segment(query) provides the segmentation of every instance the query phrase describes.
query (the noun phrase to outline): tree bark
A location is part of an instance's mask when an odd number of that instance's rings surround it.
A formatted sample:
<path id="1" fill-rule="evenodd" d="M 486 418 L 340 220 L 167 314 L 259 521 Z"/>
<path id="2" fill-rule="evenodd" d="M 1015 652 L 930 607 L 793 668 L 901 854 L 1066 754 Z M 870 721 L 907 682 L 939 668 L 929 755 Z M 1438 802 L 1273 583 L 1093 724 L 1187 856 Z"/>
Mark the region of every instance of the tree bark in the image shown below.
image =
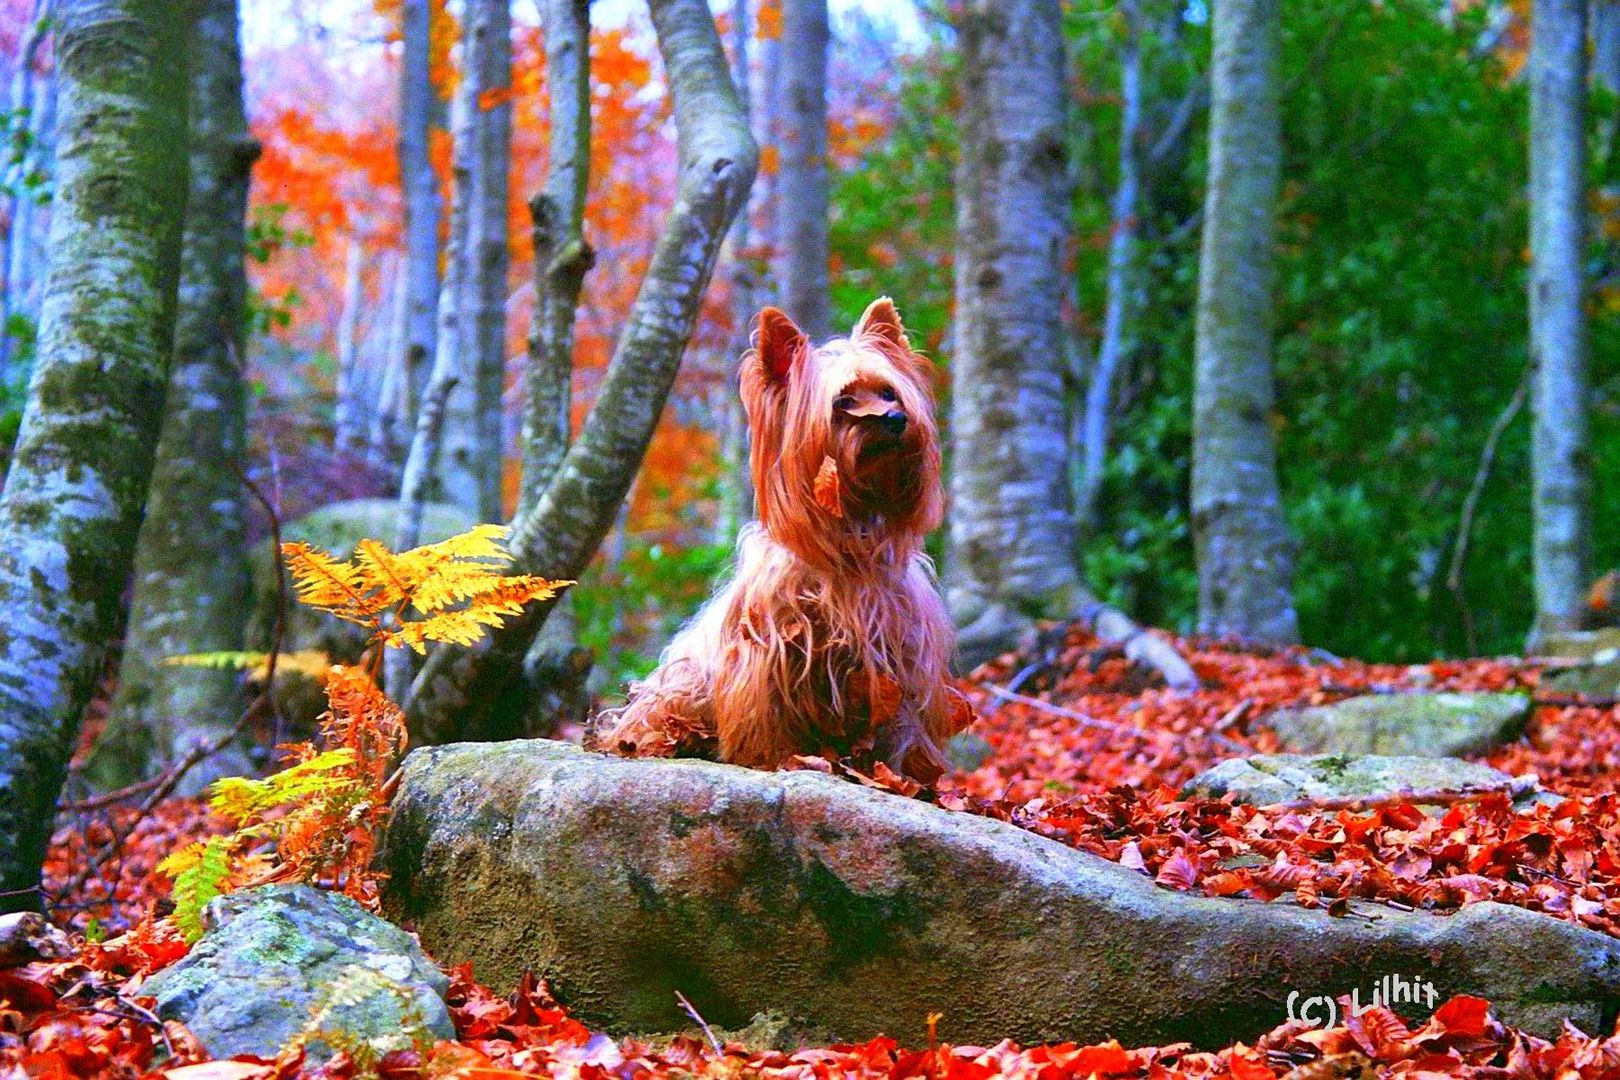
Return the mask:
<path id="1" fill-rule="evenodd" d="M 240 477 L 245 468 L 246 390 L 244 377 L 245 219 L 251 167 L 259 151 L 244 117 L 237 0 L 208 0 L 199 6 L 191 34 L 190 169 L 172 363 L 161 437 L 136 555 L 133 596 L 113 709 L 86 773 L 101 790 L 116 788 L 153 775 L 198 744 L 211 742 L 235 724 L 242 704 L 235 673 L 163 664 L 168 656 L 243 649 L 248 583 L 245 494 Z M 250 770 L 243 745 L 215 756 L 187 773 L 186 793 L 196 793 L 215 778 Z"/>
<path id="2" fill-rule="evenodd" d="M 347 240 L 342 304 L 337 332 L 337 354 L 335 392 L 334 445 L 340 451 L 354 453 L 360 451 L 364 438 L 364 406 L 362 400 L 359 355 L 361 310 L 364 303 L 364 248 L 358 236 L 352 233 Z"/>
<path id="3" fill-rule="evenodd" d="M 717 410 L 720 432 L 721 483 L 720 502 L 714 539 L 721 544 L 735 543 L 741 525 L 753 516 L 753 494 L 749 468 L 749 438 L 739 392 L 740 360 L 748 348 L 756 299 L 757 272 L 751 252 L 751 208 L 746 204 L 731 226 L 726 245 L 730 267 L 731 307 L 734 329 L 726 354 Z M 753 31 L 748 0 L 733 0 L 731 10 L 732 67 L 739 103 L 752 129 L 753 123 L 749 42 Z"/>
<path id="4" fill-rule="evenodd" d="M 1588 336 L 1583 269 L 1586 218 L 1584 121 L 1585 71 L 1585 3 L 1581 0 L 1535 0 L 1532 6 L 1530 72 L 1530 358 L 1534 368 L 1532 457 L 1534 524 L 1533 557 L 1537 620 L 1531 638 L 1580 627 L 1590 575 L 1590 477 L 1588 375 Z"/>
<path id="5" fill-rule="evenodd" d="M 609 529 L 643 458 L 677 372 L 729 223 L 744 203 L 757 166 L 757 150 L 735 92 L 715 25 L 705 0 L 652 0 L 650 8 L 676 117 L 680 187 L 591 412 L 541 498 L 515 521 L 510 543 L 516 572 L 570 580 L 582 572 Z M 465 731 L 503 730 L 521 710 L 522 659 L 551 608 L 542 602 L 477 648 L 435 651 L 415 681 L 409 703 L 414 735 L 427 742 L 440 741 Z"/>
<path id="6" fill-rule="evenodd" d="M 1293 551 L 1282 512 L 1271 418 L 1274 401 L 1272 347 L 1275 218 L 1281 159 L 1278 72 L 1279 0 L 1216 0 L 1213 12 L 1209 177 L 1205 200 L 1197 311 L 1191 508 L 1199 584 L 1199 625 L 1201 632 L 1271 643 L 1292 643 L 1299 637 L 1292 597 Z"/>
<path id="7" fill-rule="evenodd" d="M 130 571 L 159 436 L 171 352 L 187 171 L 186 7 L 177 0 L 83 0 L 64 7 L 56 28 L 56 66 L 61 83 L 61 131 L 50 237 L 51 265 L 43 299 L 38 352 L 24 419 L 0 507 L 0 911 L 38 906 L 39 872 L 67 762 L 120 610 L 120 599 Z"/>
<path id="8" fill-rule="evenodd" d="M 827 154 L 827 63 L 829 36 L 827 0 L 781 0 L 783 37 L 781 42 L 785 106 L 780 128 L 781 136 L 777 210 L 781 245 L 782 297 L 785 310 L 813 341 L 821 341 L 831 333 L 829 270 L 829 196 Z"/>
<path id="9" fill-rule="evenodd" d="M 510 18 L 506 0 L 470 0 L 462 42 L 462 82 L 457 88 L 454 124 L 454 185 L 450 194 L 450 242 L 439 301 L 439 356 L 446 352 L 458 375 L 445 407 L 441 457 L 436 467 L 446 498 L 486 521 L 501 521 L 501 375 L 491 368 L 505 365 L 504 339 L 491 357 L 492 323 L 505 317 L 505 191 L 508 155 L 500 150 L 509 144 L 512 108 L 506 94 L 510 73 Z M 497 255 L 490 237 L 499 222 L 501 249 Z M 492 200 L 500 193 L 499 215 L 492 212 Z M 490 300 L 499 282 L 499 301 Z M 495 129 L 505 123 L 505 139 Z"/>
<path id="10" fill-rule="evenodd" d="M 439 232 L 441 205 L 438 179 L 432 165 L 431 146 L 438 100 L 432 77 L 432 0 L 401 0 L 402 62 L 400 80 L 400 125 L 398 155 L 404 208 L 405 276 L 405 321 L 401 362 L 405 377 L 402 414 L 407 425 L 416 414 L 419 396 L 435 357 L 436 318 L 439 293 Z"/>
<path id="11" fill-rule="evenodd" d="M 1139 284 L 1134 272 L 1141 182 L 1139 158 L 1142 135 L 1142 66 L 1139 11 L 1134 0 L 1122 0 L 1120 7 L 1124 28 L 1120 50 L 1121 72 L 1121 109 L 1117 183 L 1111 204 L 1104 321 L 1096 362 L 1086 388 L 1081 435 L 1081 476 L 1075 504 L 1081 535 L 1092 532 L 1107 453 L 1115 377 L 1128 348 L 1129 325 Z"/>
<path id="12" fill-rule="evenodd" d="M 11 82 L 8 126 L 18 124 L 22 129 L 7 133 L 27 140 L 17 181 L 5 194 L 6 210 L 4 231 L 0 236 L 0 270 L 6 274 L 4 288 L 0 290 L 0 382 L 9 381 L 13 343 L 9 331 L 10 317 L 19 307 L 17 299 L 23 283 L 13 269 L 20 268 L 19 252 L 26 250 L 31 226 L 31 212 L 36 196 L 32 191 L 17 191 L 17 185 L 25 185 L 38 154 L 37 145 L 41 109 L 36 101 L 35 67 L 50 27 L 53 8 L 52 0 L 34 0 L 28 27 L 20 41 Z"/>
<path id="13" fill-rule="evenodd" d="M 523 466 L 519 508 L 520 516 L 537 503 L 568 451 L 570 440 L 576 311 L 584 278 L 595 256 L 582 233 L 590 162 L 590 100 L 588 0 L 545 0 L 542 10 L 550 120 L 548 169 L 542 189 L 531 200 L 536 300 L 530 330 L 522 445 Z"/>
<path id="14" fill-rule="evenodd" d="M 1065 289 L 1060 260 L 1070 219 L 1065 66 L 1059 0 L 973 0 L 960 6 L 956 27 L 961 57 L 960 157 L 957 168 L 957 230 L 951 432 L 954 442 L 947 597 L 960 627 L 963 660 L 970 665 L 1007 646 L 1034 617 L 1065 617 L 1078 609 L 1081 587 L 1075 564 L 1075 533 L 1068 480 L 1062 304 Z"/>

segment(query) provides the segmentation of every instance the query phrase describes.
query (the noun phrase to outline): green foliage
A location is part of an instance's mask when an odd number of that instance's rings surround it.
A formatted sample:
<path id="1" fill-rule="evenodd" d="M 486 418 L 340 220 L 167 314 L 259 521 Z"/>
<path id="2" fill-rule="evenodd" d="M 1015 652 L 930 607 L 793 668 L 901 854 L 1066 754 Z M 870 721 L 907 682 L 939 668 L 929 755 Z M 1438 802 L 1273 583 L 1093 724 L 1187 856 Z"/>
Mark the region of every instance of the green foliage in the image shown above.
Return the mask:
<path id="1" fill-rule="evenodd" d="M 1510 399 L 1526 365 L 1526 103 L 1522 81 L 1510 78 L 1495 53 L 1479 50 L 1487 7 L 1460 11 L 1447 23 L 1423 0 L 1349 5 L 1333 0 L 1284 4 L 1283 115 L 1285 158 L 1278 245 L 1276 335 L 1279 459 L 1290 527 L 1298 544 L 1297 600 L 1305 639 L 1332 651 L 1391 660 L 1518 650 L 1531 615 L 1528 419 L 1521 414 L 1505 436 L 1473 528 L 1461 604 L 1444 583 L 1460 515 L 1490 423 Z M 1184 150 L 1148 162 L 1138 261 L 1145 271 L 1129 356 L 1117 384 L 1118 410 L 1096 533 L 1080 557 L 1093 586 L 1146 621 L 1189 631 L 1197 606 L 1188 507 L 1194 309 L 1204 158 L 1201 115 Z M 834 245 L 854 294 L 888 291 L 900 298 L 909 324 L 936 331 L 948 321 L 951 211 L 939 194 L 955 136 L 944 117 L 954 87 L 948 62 L 931 54 L 904 66 L 901 121 L 892 140 L 835 185 Z M 1075 325 L 1093 353 L 1102 319 L 1109 197 L 1116 174 L 1120 21 L 1114 5 L 1090 0 L 1069 6 L 1065 25 L 1075 72 Z M 1620 306 L 1600 292 L 1594 308 L 1594 508 L 1598 568 L 1620 564 L 1620 537 L 1600 526 L 1615 517 L 1620 477 Z M 1174 4 L 1148 4 L 1144 57 L 1148 143 L 1157 140 L 1188 89 L 1206 77 L 1208 25 L 1174 19 Z M 879 237 L 910 236 L 893 268 L 880 266 L 867 250 Z M 1594 138 L 1617 104 L 1600 97 L 1592 119 Z M 1614 257 L 1594 243 L 1595 267 Z"/>
<path id="2" fill-rule="evenodd" d="M 656 664 L 655 648 L 667 641 L 710 592 L 715 578 L 731 564 L 732 545 L 703 544 L 679 546 L 656 543 L 633 543 L 615 565 L 594 570 L 571 591 L 580 642 L 594 651 L 608 687 L 617 688 L 650 672 Z"/>
<path id="3" fill-rule="evenodd" d="M 246 226 L 245 244 L 247 259 L 260 264 L 267 264 L 284 248 L 312 248 L 316 239 L 307 231 L 287 228 L 285 220 L 290 208 L 284 203 L 253 208 Z M 245 322 L 250 336 L 261 336 L 290 326 L 295 312 L 304 299 L 296 288 L 289 288 L 279 296 L 271 296 L 250 288 L 246 301 Z"/>
<path id="4" fill-rule="evenodd" d="M 216 836 L 170 856 L 157 869 L 174 875 L 172 898 L 175 904 L 174 920 L 187 941 L 195 941 L 203 932 L 201 916 L 208 903 L 223 893 L 230 874 L 231 837 Z"/>

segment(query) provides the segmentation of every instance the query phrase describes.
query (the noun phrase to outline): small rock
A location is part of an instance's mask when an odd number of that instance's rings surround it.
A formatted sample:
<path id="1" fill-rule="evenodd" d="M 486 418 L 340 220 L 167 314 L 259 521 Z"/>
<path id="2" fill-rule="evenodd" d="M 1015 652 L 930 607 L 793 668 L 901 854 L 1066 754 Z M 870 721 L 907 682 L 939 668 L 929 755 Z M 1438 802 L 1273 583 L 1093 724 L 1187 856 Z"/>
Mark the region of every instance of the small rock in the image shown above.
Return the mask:
<path id="1" fill-rule="evenodd" d="M 378 1053 L 411 1047 L 414 1040 L 454 1037 L 445 1000 L 448 982 L 408 933 L 368 912 L 351 898 L 304 885 L 275 885 L 245 890 L 218 898 L 205 911 L 206 932 L 184 959 L 148 979 L 143 992 L 155 997 L 159 1016 L 183 1022 L 216 1059 L 241 1054 L 273 1057 L 309 1027 L 342 1033 L 346 1045 L 367 1044 Z M 323 1061 L 337 1048 L 319 1039 L 308 1045 L 310 1061 Z"/>
<path id="2" fill-rule="evenodd" d="M 1182 790 L 1183 797 L 1221 798 L 1230 795 L 1238 802 L 1267 805 L 1306 799 L 1385 796 L 1407 791 L 1445 791 L 1509 786 L 1512 777 L 1487 765 L 1450 758 L 1381 756 L 1299 755 L 1257 755 L 1223 761 L 1188 782 Z"/>
<path id="3" fill-rule="evenodd" d="M 1620 627 L 1605 627 L 1593 630 L 1564 632 L 1542 635 L 1533 644 L 1532 654 L 1536 656 L 1600 661 L 1615 658 L 1615 654 L 1620 654 Z"/>
<path id="4" fill-rule="evenodd" d="M 1482 753 L 1519 737 L 1532 709 L 1529 698 L 1519 693 L 1446 693 L 1368 694 L 1329 705 L 1274 711 L 1260 721 L 1275 732 L 1287 753 L 1324 754 L 1454 757 Z"/>
<path id="5" fill-rule="evenodd" d="M 1611 657 L 1606 660 L 1580 666 L 1545 672 L 1540 679 L 1540 687 L 1544 692 L 1555 695 L 1581 696 L 1592 699 L 1606 699 L 1620 697 L 1620 657 Z"/>
<path id="6" fill-rule="evenodd" d="M 49 922 L 43 915 L 32 911 L 0 915 L 0 969 L 18 966 L 38 960 L 64 959 L 73 955 L 74 951 L 66 934 Z"/>
<path id="7" fill-rule="evenodd" d="M 970 731 L 963 731 L 952 737 L 946 742 L 944 749 L 945 755 L 955 770 L 966 773 L 977 770 L 995 755 L 995 747 L 981 736 Z"/>

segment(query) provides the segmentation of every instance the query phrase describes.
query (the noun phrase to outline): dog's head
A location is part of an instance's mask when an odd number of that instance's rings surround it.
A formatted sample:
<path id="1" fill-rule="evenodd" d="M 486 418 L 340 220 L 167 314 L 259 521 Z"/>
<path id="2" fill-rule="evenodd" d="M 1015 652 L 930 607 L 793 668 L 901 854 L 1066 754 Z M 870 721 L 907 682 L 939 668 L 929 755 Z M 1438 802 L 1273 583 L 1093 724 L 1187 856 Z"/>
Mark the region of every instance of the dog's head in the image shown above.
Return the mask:
<path id="1" fill-rule="evenodd" d="M 752 432 L 752 469 L 761 523 L 771 535 L 806 558 L 868 552 L 876 546 L 899 544 L 909 549 L 940 522 L 942 507 L 939 452 L 929 362 L 911 349 L 892 301 L 882 297 L 870 305 L 849 336 L 815 347 L 787 316 L 775 308 L 765 308 L 758 318 L 753 349 L 742 359 L 741 392 Z"/>

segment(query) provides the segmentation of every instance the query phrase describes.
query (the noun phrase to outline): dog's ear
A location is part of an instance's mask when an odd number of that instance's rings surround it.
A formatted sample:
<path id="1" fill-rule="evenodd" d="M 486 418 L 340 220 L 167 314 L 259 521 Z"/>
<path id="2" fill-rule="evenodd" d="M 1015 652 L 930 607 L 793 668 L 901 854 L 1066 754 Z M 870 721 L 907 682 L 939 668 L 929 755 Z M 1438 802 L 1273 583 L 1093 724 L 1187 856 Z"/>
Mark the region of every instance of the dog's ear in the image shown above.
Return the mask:
<path id="1" fill-rule="evenodd" d="M 890 297 L 879 297 L 869 305 L 856 325 L 854 336 L 872 335 L 883 338 L 903 349 L 910 349 L 898 311 Z"/>
<path id="2" fill-rule="evenodd" d="M 756 347 L 764 372 L 773 381 L 785 381 L 793 367 L 809 348 L 808 338 L 786 314 L 777 308 L 768 306 L 761 311 L 757 319 Z"/>

